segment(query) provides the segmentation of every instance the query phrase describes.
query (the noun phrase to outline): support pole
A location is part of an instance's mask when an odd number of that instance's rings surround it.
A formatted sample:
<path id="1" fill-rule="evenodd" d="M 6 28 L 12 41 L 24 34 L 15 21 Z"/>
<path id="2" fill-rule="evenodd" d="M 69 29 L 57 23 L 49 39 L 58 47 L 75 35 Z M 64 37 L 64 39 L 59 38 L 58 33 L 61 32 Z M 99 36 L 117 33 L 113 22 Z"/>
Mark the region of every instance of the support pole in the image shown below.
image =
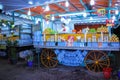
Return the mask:
<path id="1" fill-rule="evenodd" d="M 108 19 L 111 19 L 111 10 L 110 9 L 112 4 L 112 0 L 109 0 L 109 5 L 108 3 L 109 8 L 108 13 Z M 109 36 L 110 38 L 111 36 L 111 26 L 108 26 Z"/>
<path id="2" fill-rule="evenodd" d="M 15 22 L 14 14 L 14 10 L 12 13 L 12 21 Z"/>
<path id="3" fill-rule="evenodd" d="M 88 9 L 84 2 L 82 1 L 84 0 L 80 0 L 80 2 L 85 9 L 88 10 Z"/>
<path id="4" fill-rule="evenodd" d="M 43 30 L 43 18 L 40 14 L 40 17 L 39 17 L 41 21 L 40 22 L 40 26 L 39 24 L 40 28 L 40 31 L 42 34 Z"/>

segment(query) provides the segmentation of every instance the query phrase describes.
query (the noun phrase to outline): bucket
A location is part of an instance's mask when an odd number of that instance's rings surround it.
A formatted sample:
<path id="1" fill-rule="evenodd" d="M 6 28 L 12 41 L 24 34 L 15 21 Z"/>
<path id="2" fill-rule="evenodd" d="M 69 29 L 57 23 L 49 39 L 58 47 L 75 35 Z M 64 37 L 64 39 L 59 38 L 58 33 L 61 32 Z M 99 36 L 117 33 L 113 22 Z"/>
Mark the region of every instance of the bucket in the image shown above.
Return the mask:
<path id="1" fill-rule="evenodd" d="M 119 80 L 120 80 L 120 71 L 118 71 L 118 76 Z"/>
<path id="2" fill-rule="evenodd" d="M 111 74 L 112 68 L 103 68 L 104 79 L 105 78 L 107 80 L 111 77 Z"/>
<path id="3" fill-rule="evenodd" d="M 28 61 L 27 63 L 28 67 L 32 67 L 33 65 L 33 61 Z"/>

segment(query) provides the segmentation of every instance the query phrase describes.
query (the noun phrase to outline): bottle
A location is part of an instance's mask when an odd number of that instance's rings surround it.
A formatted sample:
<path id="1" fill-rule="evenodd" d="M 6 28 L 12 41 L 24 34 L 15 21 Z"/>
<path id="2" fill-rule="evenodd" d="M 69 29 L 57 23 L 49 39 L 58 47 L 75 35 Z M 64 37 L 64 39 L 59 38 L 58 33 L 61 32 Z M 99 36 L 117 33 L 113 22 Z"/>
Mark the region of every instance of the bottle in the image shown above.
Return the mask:
<path id="1" fill-rule="evenodd" d="M 100 38 L 98 38 L 98 47 L 102 47 L 102 39 Z"/>

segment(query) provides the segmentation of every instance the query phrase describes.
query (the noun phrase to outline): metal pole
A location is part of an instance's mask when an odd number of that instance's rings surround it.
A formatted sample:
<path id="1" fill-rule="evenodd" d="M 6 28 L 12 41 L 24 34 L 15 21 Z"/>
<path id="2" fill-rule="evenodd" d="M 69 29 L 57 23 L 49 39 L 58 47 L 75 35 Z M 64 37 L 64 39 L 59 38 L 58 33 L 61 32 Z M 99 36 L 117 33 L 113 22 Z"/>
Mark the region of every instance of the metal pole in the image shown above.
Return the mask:
<path id="1" fill-rule="evenodd" d="M 108 19 L 111 19 L 111 10 L 110 9 L 112 4 L 112 0 L 109 0 L 109 5 L 108 3 L 109 8 L 108 13 Z M 111 36 L 111 26 L 108 26 L 109 36 L 110 38 Z"/>
<path id="2" fill-rule="evenodd" d="M 14 14 L 14 10 L 12 13 L 12 21 L 14 22 L 15 21 Z"/>

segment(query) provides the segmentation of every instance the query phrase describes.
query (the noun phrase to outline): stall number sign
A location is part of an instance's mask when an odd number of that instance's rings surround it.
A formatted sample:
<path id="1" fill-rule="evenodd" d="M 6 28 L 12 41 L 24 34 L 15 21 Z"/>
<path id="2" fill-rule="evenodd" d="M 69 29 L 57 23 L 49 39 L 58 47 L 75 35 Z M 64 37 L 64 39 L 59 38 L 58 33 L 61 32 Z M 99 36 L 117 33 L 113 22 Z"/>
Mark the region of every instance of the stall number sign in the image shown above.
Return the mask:
<path id="1" fill-rule="evenodd" d="M 114 26 L 114 20 L 110 19 L 111 20 L 106 20 L 106 26 Z"/>
<path id="2" fill-rule="evenodd" d="M 104 9 L 98 9 L 97 12 L 98 16 L 104 16 L 106 14 L 106 10 Z"/>

